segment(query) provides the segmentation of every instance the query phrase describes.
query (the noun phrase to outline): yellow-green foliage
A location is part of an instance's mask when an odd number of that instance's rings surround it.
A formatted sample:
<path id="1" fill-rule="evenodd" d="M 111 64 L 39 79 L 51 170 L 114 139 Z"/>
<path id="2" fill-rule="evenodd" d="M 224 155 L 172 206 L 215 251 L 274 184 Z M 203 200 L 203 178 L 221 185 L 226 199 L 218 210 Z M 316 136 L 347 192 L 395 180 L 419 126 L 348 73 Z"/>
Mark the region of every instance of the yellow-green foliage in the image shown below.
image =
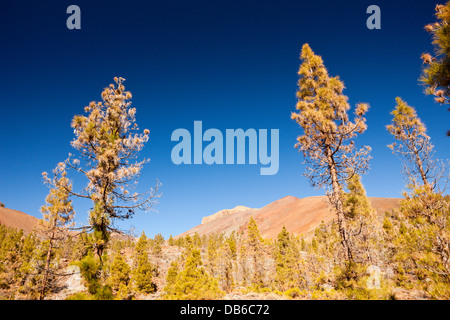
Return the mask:
<path id="1" fill-rule="evenodd" d="M 157 287 L 153 280 L 154 277 L 158 275 L 156 267 L 150 262 L 147 254 L 143 253 L 137 259 L 137 265 L 133 272 L 133 278 L 134 284 L 138 292 L 148 293 L 152 293 L 156 291 Z"/>
<path id="2" fill-rule="evenodd" d="M 143 231 L 137 242 L 134 248 L 133 257 L 135 262 L 135 266 L 138 259 L 139 257 L 144 254 L 148 254 L 149 244 L 149 240 L 146 235 Z"/>
<path id="3" fill-rule="evenodd" d="M 81 292 L 73 294 L 69 296 L 64 300 L 93 300 L 92 296 L 89 295 L 85 293 Z"/>
<path id="4" fill-rule="evenodd" d="M 298 289 L 299 286 L 303 285 L 303 279 L 301 273 L 299 262 L 299 250 L 296 241 L 290 235 L 283 225 L 282 231 L 278 234 L 274 252 L 276 264 L 276 274 L 275 279 L 277 290 L 284 291 L 292 289 Z"/>
<path id="5" fill-rule="evenodd" d="M 450 91 L 448 86 L 449 82 L 450 66 L 449 54 L 450 46 L 450 0 L 444 5 L 441 4 L 436 6 L 436 15 L 437 21 L 429 24 L 424 28 L 432 35 L 432 43 L 434 46 L 434 55 L 427 53 L 422 54 L 422 58 L 425 65 L 421 79 L 422 83 L 427 86 L 426 92 L 435 96 L 435 101 L 442 104 L 449 102 Z"/>
<path id="6" fill-rule="evenodd" d="M 347 186 L 348 192 L 344 193 L 343 200 L 344 213 L 346 218 L 348 231 L 353 253 L 353 261 L 365 265 L 380 265 L 386 261 L 382 256 L 381 252 L 382 240 L 381 222 L 377 219 L 375 211 L 371 204 L 369 199 L 366 195 L 366 191 L 362 183 L 359 175 L 355 174 L 347 181 Z"/>
<path id="7" fill-rule="evenodd" d="M 176 264 L 172 265 L 168 272 L 167 279 L 167 284 L 165 288 L 165 299 L 182 300 L 202 300 L 217 299 L 223 296 L 224 292 L 220 290 L 217 280 L 208 274 L 202 264 L 203 264 L 200 255 L 200 251 L 197 249 L 191 249 L 188 254 L 182 271 L 178 273 L 176 270 Z"/>
<path id="8" fill-rule="evenodd" d="M 220 238 L 216 235 L 211 235 L 209 239 L 207 247 L 206 258 L 207 263 L 205 263 L 206 265 L 206 271 L 213 276 L 217 276 L 219 273 L 219 262 L 220 254 L 223 254 L 220 250 L 221 242 L 222 242 Z M 195 239 L 200 239 L 196 233 L 194 236 L 194 246 L 195 244 Z"/>
<path id="9" fill-rule="evenodd" d="M 99 260 L 95 258 L 93 254 L 89 252 L 89 254 L 79 261 L 77 264 L 80 269 L 81 274 L 87 285 L 89 293 L 95 294 L 101 286 L 101 281 L 100 276 L 101 268 Z"/>
<path id="10" fill-rule="evenodd" d="M 222 287 L 226 292 L 230 292 L 234 288 L 235 284 L 234 274 L 233 273 L 233 269 L 235 269 L 237 259 L 237 255 L 236 240 L 233 232 L 228 238 L 224 240 L 220 248 L 222 252 L 220 263 L 221 267 L 221 274 L 220 278 Z"/>
<path id="11" fill-rule="evenodd" d="M 39 282 L 41 278 L 42 266 L 45 261 L 46 249 L 46 243 L 42 241 L 33 234 L 24 234 L 23 230 L 20 230 L 0 225 L 0 299 L 13 299 L 26 297 L 30 299 L 37 299 L 39 288 Z"/>
<path id="12" fill-rule="evenodd" d="M 118 292 L 120 288 L 124 285 L 125 287 L 128 286 L 130 279 L 131 271 L 130 267 L 120 252 L 115 255 L 112 263 L 110 267 L 110 273 L 108 279 L 108 283 L 111 288 L 114 292 Z"/>
<path id="13" fill-rule="evenodd" d="M 132 273 L 133 282 L 135 287 L 138 292 L 145 293 L 152 293 L 156 291 L 156 285 L 153 280 L 157 273 L 156 267 L 153 266 L 149 259 L 149 240 L 143 231 L 134 249 L 134 269 Z"/>
<path id="14" fill-rule="evenodd" d="M 262 271 L 264 243 L 255 220 L 251 216 L 247 228 L 247 238 L 245 239 L 244 248 L 246 256 L 251 260 L 252 270 L 252 274 L 250 280 L 250 284 L 256 287 L 260 287 L 264 286 L 264 281 Z"/>
<path id="15" fill-rule="evenodd" d="M 401 210 L 402 216 L 405 220 L 399 235 L 400 239 L 399 242 L 404 246 L 400 246 L 397 255 L 399 259 L 403 259 L 403 267 L 407 273 L 414 274 L 423 288 L 429 292 L 434 298 L 450 299 L 450 263 L 449 259 L 450 233 L 450 201 L 449 197 L 433 191 L 427 186 L 424 185 L 419 187 L 414 187 L 410 194 L 405 194 L 405 198 L 401 204 Z"/>
<path id="16" fill-rule="evenodd" d="M 169 246 L 173 246 L 174 244 L 174 240 L 172 236 L 173 235 L 170 235 L 168 240 L 168 244 Z"/>
<path id="17" fill-rule="evenodd" d="M 344 199 L 343 203 L 345 216 L 349 221 L 356 220 L 367 219 L 373 217 L 374 211 L 369 200 L 366 195 L 366 191 L 363 185 L 362 185 L 360 176 L 355 174 L 347 182 L 347 187 L 349 191 L 344 194 Z"/>
<path id="18" fill-rule="evenodd" d="M 294 287 L 289 289 L 284 292 L 284 295 L 291 299 L 303 299 L 307 298 L 307 290 L 301 290 L 297 287 Z"/>
<path id="19" fill-rule="evenodd" d="M 104 275 L 104 270 L 101 268 L 106 268 L 107 264 L 100 263 L 100 259 L 92 253 L 90 253 L 82 259 L 76 263 L 80 269 L 81 274 L 83 278 L 88 289 L 89 295 L 89 299 L 98 300 L 110 300 L 114 299 L 113 293 L 111 288 L 108 284 L 104 284 L 105 282 L 102 275 Z M 103 261 L 106 261 L 107 256 L 103 256 Z M 82 296 L 77 296 L 77 298 L 81 298 Z"/>

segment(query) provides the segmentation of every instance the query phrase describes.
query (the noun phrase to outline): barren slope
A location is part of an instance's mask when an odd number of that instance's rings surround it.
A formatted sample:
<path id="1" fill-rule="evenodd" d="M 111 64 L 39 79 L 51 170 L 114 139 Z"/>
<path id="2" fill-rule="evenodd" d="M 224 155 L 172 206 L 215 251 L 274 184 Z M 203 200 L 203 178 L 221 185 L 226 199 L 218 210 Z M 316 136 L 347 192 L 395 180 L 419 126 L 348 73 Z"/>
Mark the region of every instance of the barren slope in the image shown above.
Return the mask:
<path id="1" fill-rule="evenodd" d="M 4 225 L 10 227 L 21 229 L 28 233 L 31 232 L 34 227 L 37 226 L 39 219 L 35 217 L 16 210 L 0 207 L 0 225 Z"/>
<path id="2" fill-rule="evenodd" d="M 213 215 L 203 218 L 201 224 L 183 233 L 178 236 L 192 235 L 197 233 L 201 236 L 205 234 L 218 233 L 222 232 L 227 235 L 233 231 L 240 231 L 245 229 L 251 215 L 255 220 L 263 238 L 275 238 L 281 230 L 284 225 L 290 233 L 298 235 L 307 233 L 319 225 L 321 221 L 328 222 L 335 218 L 335 215 L 331 212 L 325 196 L 310 197 L 302 199 L 290 196 L 288 196 L 267 205 L 260 209 L 251 209 L 251 208 L 236 210 L 235 209 L 223 210 Z M 380 214 L 398 207 L 400 199 L 396 198 L 370 198 L 372 205 L 376 210 Z"/>

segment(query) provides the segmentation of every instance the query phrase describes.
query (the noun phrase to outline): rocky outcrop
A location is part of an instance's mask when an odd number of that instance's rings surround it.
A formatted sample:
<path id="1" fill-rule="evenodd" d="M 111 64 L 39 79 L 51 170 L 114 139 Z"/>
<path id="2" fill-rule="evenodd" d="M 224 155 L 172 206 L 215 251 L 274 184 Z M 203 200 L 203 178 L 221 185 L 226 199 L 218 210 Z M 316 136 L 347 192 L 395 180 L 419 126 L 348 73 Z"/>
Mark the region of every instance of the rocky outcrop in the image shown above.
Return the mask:
<path id="1" fill-rule="evenodd" d="M 232 215 L 237 213 L 241 213 L 247 211 L 255 211 L 259 209 L 255 209 L 243 206 L 236 206 L 235 208 L 231 209 L 226 209 L 219 211 L 212 215 L 208 216 L 202 218 L 202 224 L 206 224 L 218 219 L 222 218 L 226 216 Z"/>

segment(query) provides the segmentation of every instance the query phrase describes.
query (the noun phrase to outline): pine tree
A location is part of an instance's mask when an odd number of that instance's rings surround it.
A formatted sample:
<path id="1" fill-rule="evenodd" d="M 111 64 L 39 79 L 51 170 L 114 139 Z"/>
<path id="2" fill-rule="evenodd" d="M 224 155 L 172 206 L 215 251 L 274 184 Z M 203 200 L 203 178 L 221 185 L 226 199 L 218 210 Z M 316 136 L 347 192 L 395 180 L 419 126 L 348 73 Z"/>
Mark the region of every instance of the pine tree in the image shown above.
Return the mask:
<path id="1" fill-rule="evenodd" d="M 157 257 L 161 257 L 162 251 L 161 243 L 156 241 L 154 241 L 152 247 L 152 254 Z"/>
<path id="2" fill-rule="evenodd" d="M 425 126 L 417 115 L 415 109 L 401 99 L 397 98 L 397 105 L 392 113 L 393 117 L 392 124 L 387 127 L 388 131 L 399 141 L 388 146 L 396 154 L 401 156 L 404 161 L 404 173 L 410 192 L 403 193 L 405 198 L 401 203 L 401 212 L 392 218 L 386 217 L 384 223 L 384 228 L 387 236 L 396 244 L 394 248 L 390 248 L 393 261 L 396 265 L 399 284 L 412 283 L 416 282 L 407 275 L 416 274 L 419 280 L 428 277 L 433 281 L 427 290 L 434 296 L 440 298 L 449 296 L 449 252 L 446 248 L 450 247 L 448 222 L 449 216 L 449 202 L 440 189 L 440 185 L 446 185 L 448 164 L 433 158 L 434 148 Z"/>
<path id="3" fill-rule="evenodd" d="M 348 260 L 352 261 L 352 250 L 343 210 L 342 197 L 342 186 L 353 174 L 362 174 L 367 170 L 368 166 L 370 147 L 365 147 L 356 151 L 353 139 L 366 130 L 366 122 L 364 116 L 368 109 L 368 105 L 363 103 L 358 104 L 355 110 L 355 117 L 354 122 L 350 121 L 348 113 L 350 107 L 347 96 L 343 95 L 344 83 L 337 77 L 330 77 L 324 65 L 321 57 L 314 54 L 308 44 L 304 44 L 301 53 L 302 63 L 298 73 L 300 77 L 298 84 L 299 88 L 297 95 L 298 101 L 296 107 L 298 113 L 293 112 L 291 116 L 303 129 L 304 134 L 298 137 L 296 147 L 302 151 L 304 158 L 308 165 L 306 175 L 314 187 L 332 187 L 328 195 L 337 215 L 342 241 Z"/>
<path id="4" fill-rule="evenodd" d="M 230 252 L 231 258 L 235 260 L 237 255 L 237 242 L 235 234 L 235 233 L 234 229 L 226 240 L 227 245 L 228 245 Z"/>
<path id="5" fill-rule="evenodd" d="M 406 273 L 416 275 L 419 288 L 427 290 L 435 298 L 448 300 L 450 297 L 450 197 L 433 191 L 423 185 L 413 188 L 409 193 L 405 193 L 405 198 L 401 201 L 400 214 L 401 222 L 394 240 L 397 246 L 394 258 L 400 279 L 407 283 Z M 427 285 L 419 285 L 421 280 Z M 409 282 L 414 282 L 410 277 Z"/>
<path id="6" fill-rule="evenodd" d="M 20 275 L 19 271 L 22 264 L 21 255 L 23 242 L 25 238 L 24 235 L 23 230 L 19 230 L 5 227 L 4 236 L 1 243 L 0 260 L 0 269 L 2 270 L 2 274 L 0 278 L 0 286 L 5 292 L 4 299 L 14 299 L 20 286 Z"/>
<path id="7" fill-rule="evenodd" d="M 34 299 L 36 298 L 41 287 L 39 282 L 40 278 L 36 271 L 41 271 L 36 267 L 37 261 L 43 261 L 43 255 L 36 260 L 37 255 L 34 253 L 37 251 L 36 248 L 41 246 L 41 243 L 37 239 L 34 233 L 24 234 L 21 240 L 20 254 L 19 256 L 20 266 L 16 273 L 16 277 L 19 285 L 18 290 L 19 293 L 26 295 L 28 299 Z"/>
<path id="8" fill-rule="evenodd" d="M 92 247 L 90 239 L 89 241 L 90 235 L 86 233 L 79 233 L 75 239 L 75 241 L 73 251 L 71 256 L 71 260 L 76 261 L 83 259 L 83 257 L 87 256 L 88 254 L 93 252 L 93 248 Z"/>
<path id="9" fill-rule="evenodd" d="M 173 300 L 201 300 L 218 299 L 224 294 L 219 288 L 218 282 L 208 273 L 202 265 L 203 263 L 200 254 L 200 250 L 196 248 L 190 250 L 185 262 L 184 269 L 177 274 L 175 264 L 170 267 L 168 274 L 167 284 L 165 288 L 165 298 Z"/>
<path id="10" fill-rule="evenodd" d="M 418 178 L 421 179 L 424 185 L 434 188 L 436 181 L 429 181 L 436 176 L 432 175 L 438 164 L 433 159 L 433 146 L 429 137 L 426 133 L 426 127 L 418 116 L 414 108 L 410 106 L 400 98 L 396 98 L 397 105 L 391 114 L 393 115 L 392 123 L 385 128 L 392 134 L 398 142 L 387 146 L 392 150 L 394 154 L 401 156 L 404 160 L 404 174 L 408 179 L 410 183 L 415 185 Z"/>
<path id="11" fill-rule="evenodd" d="M 354 175 L 347 183 L 348 192 L 344 194 L 343 199 L 344 213 L 348 222 L 349 231 L 352 236 L 352 240 L 354 244 L 358 262 L 374 262 L 375 257 L 374 257 L 377 241 L 381 241 L 377 236 L 377 230 L 379 229 L 375 211 L 372 206 L 369 199 L 366 194 L 366 191 L 362 183 L 359 175 Z"/>
<path id="12" fill-rule="evenodd" d="M 362 184 L 361 179 L 359 175 L 355 175 L 347 181 L 347 186 L 348 192 L 344 196 L 344 204 L 345 216 L 350 220 L 361 220 L 361 218 L 370 218 L 374 216 L 374 210 L 371 204 L 369 199 L 366 194 L 366 190 Z"/>
<path id="13" fill-rule="evenodd" d="M 423 53 L 421 57 L 425 66 L 420 80 L 426 87 L 425 91 L 427 94 L 434 95 L 437 103 L 444 104 L 449 104 L 450 94 L 450 58 L 449 54 L 450 50 L 450 0 L 444 5 L 436 5 L 436 14 L 437 22 L 426 25 L 425 30 L 431 34 L 433 39 L 432 43 L 434 46 L 434 55 L 427 53 Z M 446 133 L 450 136 L 450 130 Z"/>
<path id="14" fill-rule="evenodd" d="M 163 290 L 166 297 L 171 295 L 175 293 L 176 291 L 176 287 L 177 283 L 176 282 L 179 271 L 179 265 L 176 259 L 172 261 L 170 266 L 167 272 L 166 279 L 166 283 Z"/>
<path id="15" fill-rule="evenodd" d="M 103 300 L 113 300 L 114 296 L 111 288 L 106 278 L 107 274 L 107 270 L 109 269 L 108 257 L 105 252 L 102 260 L 91 251 L 80 260 L 75 263 L 80 269 L 81 276 L 84 280 L 85 284 L 88 289 L 89 294 L 86 296 L 82 296 L 82 299 Z"/>
<path id="16" fill-rule="evenodd" d="M 137 258 L 136 267 L 133 271 L 133 278 L 134 284 L 138 292 L 147 293 L 154 293 L 157 289 L 156 285 L 153 280 L 156 275 L 157 277 L 157 270 L 150 261 L 146 253 L 142 252 Z"/>
<path id="17" fill-rule="evenodd" d="M 343 201 L 344 211 L 348 224 L 349 232 L 351 236 L 352 245 L 354 252 L 354 260 L 351 266 L 347 265 L 345 269 L 348 272 L 351 268 L 351 272 L 347 274 L 347 278 L 353 277 L 357 279 L 363 275 L 356 270 L 363 270 L 369 265 L 380 264 L 384 260 L 381 253 L 382 249 L 382 241 L 380 232 L 381 226 L 376 216 L 376 212 L 372 206 L 369 199 L 366 195 L 366 191 L 362 183 L 359 175 L 355 175 L 348 181 L 347 186 L 348 192 L 344 193 Z"/>
<path id="18" fill-rule="evenodd" d="M 136 261 L 140 256 L 144 254 L 147 255 L 148 253 L 148 242 L 149 240 L 146 235 L 144 231 L 143 231 L 136 244 L 134 248 L 134 256 Z"/>
<path id="19" fill-rule="evenodd" d="M 307 288 L 317 291 L 322 291 L 324 285 L 329 285 L 333 283 L 333 268 L 338 265 L 342 265 L 342 259 L 339 255 L 343 252 L 337 225 L 334 221 L 326 225 L 323 221 L 315 229 L 310 244 L 306 245 L 307 251 L 303 253 L 302 258 L 298 259 L 299 265 L 301 272 L 301 283 Z"/>
<path id="20" fill-rule="evenodd" d="M 22 256 L 22 260 L 23 262 L 20 269 L 21 285 L 19 292 L 25 294 L 27 299 L 41 299 L 43 279 L 46 271 L 45 267 L 48 256 L 49 246 L 50 240 L 46 239 L 40 239 L 33 233 L 26 235 L 23 243 Z M 53 250 L 51 258 L 52 262 L 49 267 L 50 271 L 47 276 L 47 290 L 50 291 L 62 274 L 58 272 L 58 258 L 56 250 Z"/>
<path id="21" fill-rule="evenodd" d="M 65 164 L 61 162 L 53 172 L 54 176 L 51 180 L 46 173 L 44 175 L 45 181 L 52 187 L 46 199 L 47 204 L 41 207 L 41 211 L 45 217 L 40 222 L 40 226 L 39 230 L 49 242 L 45 265 L 44 269 L 40 294 L 40 299 L 43 299 L 49 286 L 49 274 L 53 272 L 50 267 L 54 247 L 56 242 L 60 242 L 66 238 L 68 233 L 68 227 L 70 227 L 74 214 L 72 203 L 69 199 L 72 188 L 72 185 L 66 176 Z"/>
<path id="22" fill-rule="evenodd" d="M 135 287 L 138 292 L 147 293 L 152 293 L 156 291 L 156 285 L 152 279 L 157 275 L 157 270 L 155 266 L 150 262 L 149 257 L 149 240 L 143 231 L 135 246 L 133 254 L 134 266 L 133 274 L 132 278 Z"/>
<path id="23" fill-rule="evenodd" d="M 107 281 L 113 292 L 113 293 L 117 293 L 121 291 L 120 299 L 124 299 L 124 293 L 129 284 L 131 276 L 131 269 L 123 256 L 119 251 L 114 257 L 113 261 L 110 267 L 110 273 Z"/>
<path id="24" fill-rule="evenodd" d="M 220 271 L 219 268 L 219 260 L 220 256 L 222 253 L 220 250 L 221 243 L 220 245 L 219 239 L 216 234 L 213 234 L 209 236 L 207 247 L 206 256 L 206 269 L 212 276 L 216 277 L 218 276 Z M 199 236 L 198 239 L 200 239 Z M 194 238 L 195 240 L 195 235 Z"/>
<path id="25" fill-rule="evenodd" d="M 101 288 L 101 268 L 98 257 L 96 259 L 91 251 L 86 256 L 81 259 L 77 264 L 79 266 L 81 274 L 85 281 L 88 288 L 89 294 L 95 295 Z"/>
<path id="26" fill-rule="evenodd" d="M 231 291 L 235 285 L 235 280 L 234 271 L 236 268 L 237 257 L 237 253 L 236 240 L 234 236 L 234 230 L 231 235 L 224 240 L 220 248 L 220 250 L 222 253 L 219 258 L 219 263 L 221 267 L 221 278 L 222 288 L 227 292 Z"/>
<path id="27" fill-rule="evenodd" d="M 65 161 L 66 167 L 84 175 L 88 181 L 88 185 L 80 192 L 70 191 L 71 194 L 78 197 L 90 199 L 94 205 L 89 214 L 89 225 L 87 229 L 93 232 L 94 247 L 95 253 L 102 263 L 102 256 L 108 242 L 111 231 L 117 231 L 112 226 L 113 220 L 122 220 L 131 218 L 136 210 L 148 210 L 155 201 L 159 184 L 148 192 L 141 194 L 131 192 L 143 167 L 147 160 L 133 162 L 148 140 L 149 130 L 145 129 L 143 133 L 138 133 L 138 129 L 135 119 L 136 109 L 131 107 L 131 93 L 125 90 L 123 83 L 126 79 L 114 77 L 115 83 L 104 89 L 101 95 L 103 102 L 91 102 L 85 109 L 86 115 L 76 115 L 73 119 L 71 124 L 74 129 L 75 137 L 71 145 L 82 154 L 84 162 L 71 156 Z"/>
<path id="28" fill-rule="evenodd" d="M 192 240 L 193 241 L 193 245 L 197 247 L 202 247 L 202 240 L 196 231 L 195 233 Z"/>
<path id="29" fill-rule="evenodd" d="M 159 233 L 155 235 L 154 240 L 156 242 L 161 245 L 164 244 L 165 240 L 161 233 Z"/>
<path id="30" fill-rule="evenodd" d="M 275 279 L 277 288 L 282 291 L 285 291 L 289 289 L 299 287 L 301 280 L 301 276 L 299 266 L 299 254 L 298 249 L 295 243 L 291 238 L 284 225 L 278 236 L 275 245 L 275 252 L 274 252 L 276 264 L 276 275 Z"/>
<path id="31" fill-rule="evenodd" d="M 153 255 L 157 257 L 161 257 L 162 251 L 162 245 L 164 244 L 165 240 L 163 236 L 159 233 L 157 234 L 156 234 L 152 243 L 151 250 Z"/>
<path id="32" fill-rule="evenodd" d="M 253 272 L 251 280 L 251 284 L 257 287 L 263 286 L 263 272 L 262 268 L 263 260 L 263 240 L 259 232 L 259 230 L 255 220 L 251 216 L 247 228 L 247 236 L 245 245 L 247 257 L 251 260 Z"/>

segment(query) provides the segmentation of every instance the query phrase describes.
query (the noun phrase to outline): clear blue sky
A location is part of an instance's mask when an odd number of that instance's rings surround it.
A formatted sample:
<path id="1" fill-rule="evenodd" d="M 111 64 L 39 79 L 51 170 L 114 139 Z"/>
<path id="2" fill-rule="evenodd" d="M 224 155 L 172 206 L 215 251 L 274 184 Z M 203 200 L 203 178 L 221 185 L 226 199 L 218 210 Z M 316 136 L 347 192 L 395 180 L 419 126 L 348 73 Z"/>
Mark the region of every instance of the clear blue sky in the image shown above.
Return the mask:
<path id="1" fill-rule="evenodd" d="M 218 1 L 179 0 L 149 1 L 3 1 L 0 22 L 2 33 L 0 56 L 1 119 L 0 132 L 0 200 L 9 207 L 39 217 L 48 189 L 42 184 L 41 171 L 50 171 L 73 150 L 70 145 L 73 135 L 69 122 L 92 100 L 99 101 L 101 91 L 116 75 L 126 78 L 125 87 L 132 92 L 137 121 L 141 129 L 150 128 L 150 139 L 140 155 L 151 158 L 140 178 L 139 190 L 146 190 L 160 180 L 162 195 L 153 213 L 137 213 L 132 220 L 119 226 L 126 228 L 132 224 L 138 234 L 144 230 L 149 237 L 161 232 L 166 237 L 179 234 L 199 224 L 202 216 L 239 205 L 260 207 L 288 195 L 303 197 L 323 194 L 323 190 L 314 190 L 304 176 L 303 156 L 293 147 L 301 130 L 289 115 L 295 109 L 300 49 L 303 43 L 309 43 L 315 53 L 322 56 L 331 75 L 339 75 L 345 84 L 350 103 L 367 102 L 371 107 L 367 116 L 368 130 L 356 142 L 373 147 L 371 169 L 362 179 L 370 197 L 399 197 L 404 189 L 399 160 L 385 146 L 393 141 L 385 129 L 391 118 L 389 113 L 395 106 L 395 97 L 399 96 L 416 108 L 435 144 L 437 157 L 448 159 L 450 138 L 446 137 L 449 113 L 425 94 L 418 82 L 422 66 L 420 53 L 432 50 L 430 37 L 422 27 L 435 20 L 434 9 L 437 0 L 403 1 L 350 1 L 266 1 L 262 0 Z M 194 120 L 202 120 L 204 129 L 280 129 L 280 167 L 277 175 L 263 177 L 259 173 L 260 165 L 204 165 L 176 166 L 171 161 L 171 133 L 178 128 L 193 130 Z M 381 30 L 368 30 L 366 9 L 371 3 L 381 7 Z M 74 3 L 81 8 L 81 30 L 68 30 L 66 8 Z M 75 201 L 77 222 L 86 223 L 89 202 Z M 75 178 L 74 188 L 82 187 Z"/>

